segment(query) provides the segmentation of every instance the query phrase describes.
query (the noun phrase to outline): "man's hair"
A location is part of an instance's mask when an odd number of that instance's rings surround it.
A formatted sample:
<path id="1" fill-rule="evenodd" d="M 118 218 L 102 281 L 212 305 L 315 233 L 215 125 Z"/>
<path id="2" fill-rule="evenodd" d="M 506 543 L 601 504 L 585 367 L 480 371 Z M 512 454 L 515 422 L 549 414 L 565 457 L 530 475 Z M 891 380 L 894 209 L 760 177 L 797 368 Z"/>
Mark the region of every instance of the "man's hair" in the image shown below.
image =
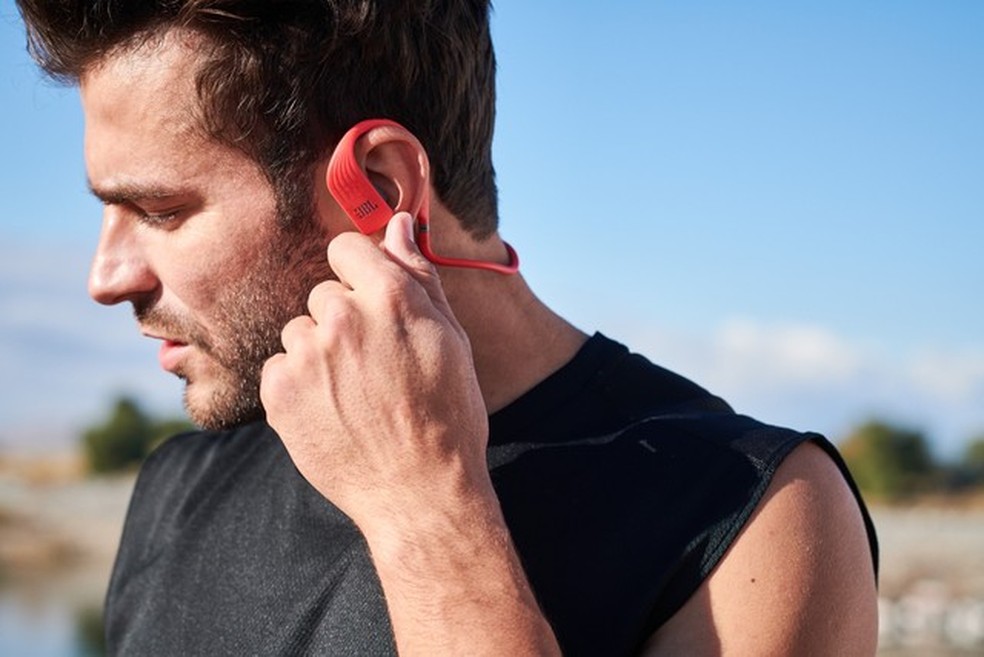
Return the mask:
<path id="1" fill-rule="evenodd" d="M 313 164 L 353 125 L 364 118 L 390 118 L 403 124 L 419 138 L 430 156 L 434 188 L 444 204 L 476 238 L 486 237 L 497 228 L 497 198 L 491 154 L 495 98 L 495 60 L 489 32 L 489 0 L 16 0 L 27 26 L 29 52 L 54 79 L 73 84 L 105 58 L 148 42 L 175 28 L 186 28 L 205 36 L 196 82 L 200 120 L 205 134 L 244 151 L 261 166 L 275 191 L 282 216 L 310 215 L 313 204 L 309 183 Z"/>

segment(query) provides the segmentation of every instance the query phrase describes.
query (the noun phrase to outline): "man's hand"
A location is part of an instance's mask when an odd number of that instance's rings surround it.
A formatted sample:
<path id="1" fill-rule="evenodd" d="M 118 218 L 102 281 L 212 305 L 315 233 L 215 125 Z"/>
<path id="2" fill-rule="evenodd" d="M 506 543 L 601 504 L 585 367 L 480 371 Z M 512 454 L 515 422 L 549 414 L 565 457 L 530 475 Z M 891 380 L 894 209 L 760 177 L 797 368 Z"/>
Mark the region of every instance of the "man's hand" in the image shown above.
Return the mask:
<path id="1" fill-rule="evenodd" d="M 401 212 L 390 221 L 381 248 L 364 235 L 342 233 L 329 244 L 328 260 L 339 281 L 324 281 L 311 292 L 308 304 L 310 315 L 292 319 L 282 332 L 285 353 L 269 358 L 262 374 L 261 397 L 270 425 L 278 432 L 296 466 L 314 487 L 350 516 L 364 534 L 381 580 L 400 655 L 469 654 L 560 654 L 551 630 L 540 613 L 514 549 L 490 480 L 486 465 L 487 413 L 474 370 L 468 338 L 452 313 L 433 265 L 416 250 L 410 216 Z"/>
<path id="2" fill-rule="evenodd" d="M 487 415 L 475 373 L 468 339 L 451 310 L 434 267 L 415 248 L 410 215 L 401 212 L 389 223 L 381 249 L 368 237 L 353 232 L 340 234 L 329 244 L 328 261 L 339 280 L 322 282 L 310 292 L 307 315 L 296 317 L 282 331 L 283 352 L 268 360 L 262 374 L 261 397 L 270 424 L 279 433 L 298 469 L 316 489 L 347 513 L 364 531 L 402 521 L 408 505 L 445 503 L 449 495 L 467 493 L 491 494 L 485 458 Z"/>

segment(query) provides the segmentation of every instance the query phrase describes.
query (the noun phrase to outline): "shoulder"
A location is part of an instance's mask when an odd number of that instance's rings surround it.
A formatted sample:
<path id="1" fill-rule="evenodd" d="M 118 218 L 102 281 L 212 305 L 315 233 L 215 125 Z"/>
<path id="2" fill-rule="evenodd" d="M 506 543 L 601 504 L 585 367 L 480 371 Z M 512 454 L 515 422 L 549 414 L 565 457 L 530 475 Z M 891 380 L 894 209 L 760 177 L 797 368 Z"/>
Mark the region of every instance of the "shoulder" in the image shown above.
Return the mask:
<path id="1" fill-rule="evenodd" d="M 581 645 L 592 628 L 579 609 L 570 610 L 572 571 L 561 566 L 575 563 L 578 589 L 592 591 L 597 604 L 591 607 L 599 646 L 625 645 L 637 650 L 654 631 L 661 637 L 683 637 L 686 648 L 677 643 L 661 654 L 693 654 L 691 631 L 702 635 L 715 626 L 717 617 L 690 611 L 706 609 L 712 586 L 716 603 L 731 586 L 724 577 L 731 565 L 745 562 L 744 552 L 772 557 L 760 547 L 790 522 L 786 514 L 795 514 L 805 526 L 784 537 L 808 546 L 818 539 L 808 531 L 816 529 L 823 538 L 851 517 L 866 567 L 873 570 L 874 534 L 849 475 L 833 446 L 819 435 L 768 425 L 733 411 L 728 404 L 697 385 L 626 350 L 598 341 L 608 351 L 567 389 L 560 404 L 555 397 L 540 395 L 540 412 L 528 412 L 536 421 L 506 437 L 499 435 L 490 449 L 494 483 L 531 581 L 559 635 L 575 637 L 565 645 Z M 831 514 L 833 521 L 819 520 L 816 528 L 805 522 L 822 512 Z M 778 549 L 797 553 L 777 542 Z M 696 618 L 686 625 L 679 619 Z"/>
<path id="2" fill-rule="evenodd" d="M 687 654 L 701 655 L 758 654 L 766 655 L 807 654 L 874 655 L 877 633 L 877 599 L 873 561 L 868 529 L 857 499 L 840 468 L 828 451 L 809 441 L 796 447 L 780 464 L 757 507 L 716 568 L 686 604 L 655 634 L 647 646 L 646 655 L 676 655 L 685 645 Z"/>

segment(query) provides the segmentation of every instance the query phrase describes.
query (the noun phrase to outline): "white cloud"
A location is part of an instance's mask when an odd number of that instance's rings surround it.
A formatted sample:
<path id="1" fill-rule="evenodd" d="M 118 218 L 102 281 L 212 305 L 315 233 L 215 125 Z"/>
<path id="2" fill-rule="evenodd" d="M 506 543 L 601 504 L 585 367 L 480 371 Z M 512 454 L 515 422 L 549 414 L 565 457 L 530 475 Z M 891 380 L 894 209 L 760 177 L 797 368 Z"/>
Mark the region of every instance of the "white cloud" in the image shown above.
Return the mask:
<path id="1" fill-rule="evenodd" d="M 862 358 L 857 349 L 829 331 L 819 327 L 791 324 L 787 325 L 767 326 L 745 319 L 732 319 L 722 324 L 712 335 L 712 352 L 715 356 L 711 376 L 720 381 L 735 381 L 744 385 L 749 385 L 748 372 L 757 372 L 759 385 L 774 386 L 823 386 L 843 383 L 857 376 L 862 366 Z"/>
<path id="2" fill-rule="evenodd" d="M 737 409 L 773 423 L 820 431 L 835 439 L 866 418 L 877 416 L 925 430 L 942 456 L 954 456 L 970 436 L 984 432 L 984 346 L 943 348 L 916 345 L 906 350 L 888 351 L 878 345 L 842 336 L 826 327 L 787 323 L 766 323 L 746 318 L 726 320 L 704 333 L 687 335 L 665 329 L 635 326 L 624 332 L 628 344 L 663 365 L 680 372 L 728 400 Z"/>
<path id="3" fill-rule="evenodd" d="M 909 376 L 918 387 L 941 402 L 948 404 L 977 403 L 984 407 L 984 348 L 949 351 L 936 347 L 920 350 L 909 364 Z"/>

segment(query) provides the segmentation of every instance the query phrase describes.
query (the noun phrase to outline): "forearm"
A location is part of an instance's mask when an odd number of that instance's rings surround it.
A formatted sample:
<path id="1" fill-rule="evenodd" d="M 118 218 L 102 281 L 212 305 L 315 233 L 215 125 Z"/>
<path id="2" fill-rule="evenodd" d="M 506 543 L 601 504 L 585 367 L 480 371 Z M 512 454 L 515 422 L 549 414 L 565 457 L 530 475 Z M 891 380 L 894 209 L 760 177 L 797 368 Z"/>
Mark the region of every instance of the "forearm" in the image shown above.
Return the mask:
<path id="1" fill-rule="evenodd" d="M 385 594 L 400 655 L 560 655 L 559 649 L 550 627 L 540 611 L 522 568 L 497 502 L 491 491 L 448 509 L 430 507 L 367 531 L 366 536 Z"/>

